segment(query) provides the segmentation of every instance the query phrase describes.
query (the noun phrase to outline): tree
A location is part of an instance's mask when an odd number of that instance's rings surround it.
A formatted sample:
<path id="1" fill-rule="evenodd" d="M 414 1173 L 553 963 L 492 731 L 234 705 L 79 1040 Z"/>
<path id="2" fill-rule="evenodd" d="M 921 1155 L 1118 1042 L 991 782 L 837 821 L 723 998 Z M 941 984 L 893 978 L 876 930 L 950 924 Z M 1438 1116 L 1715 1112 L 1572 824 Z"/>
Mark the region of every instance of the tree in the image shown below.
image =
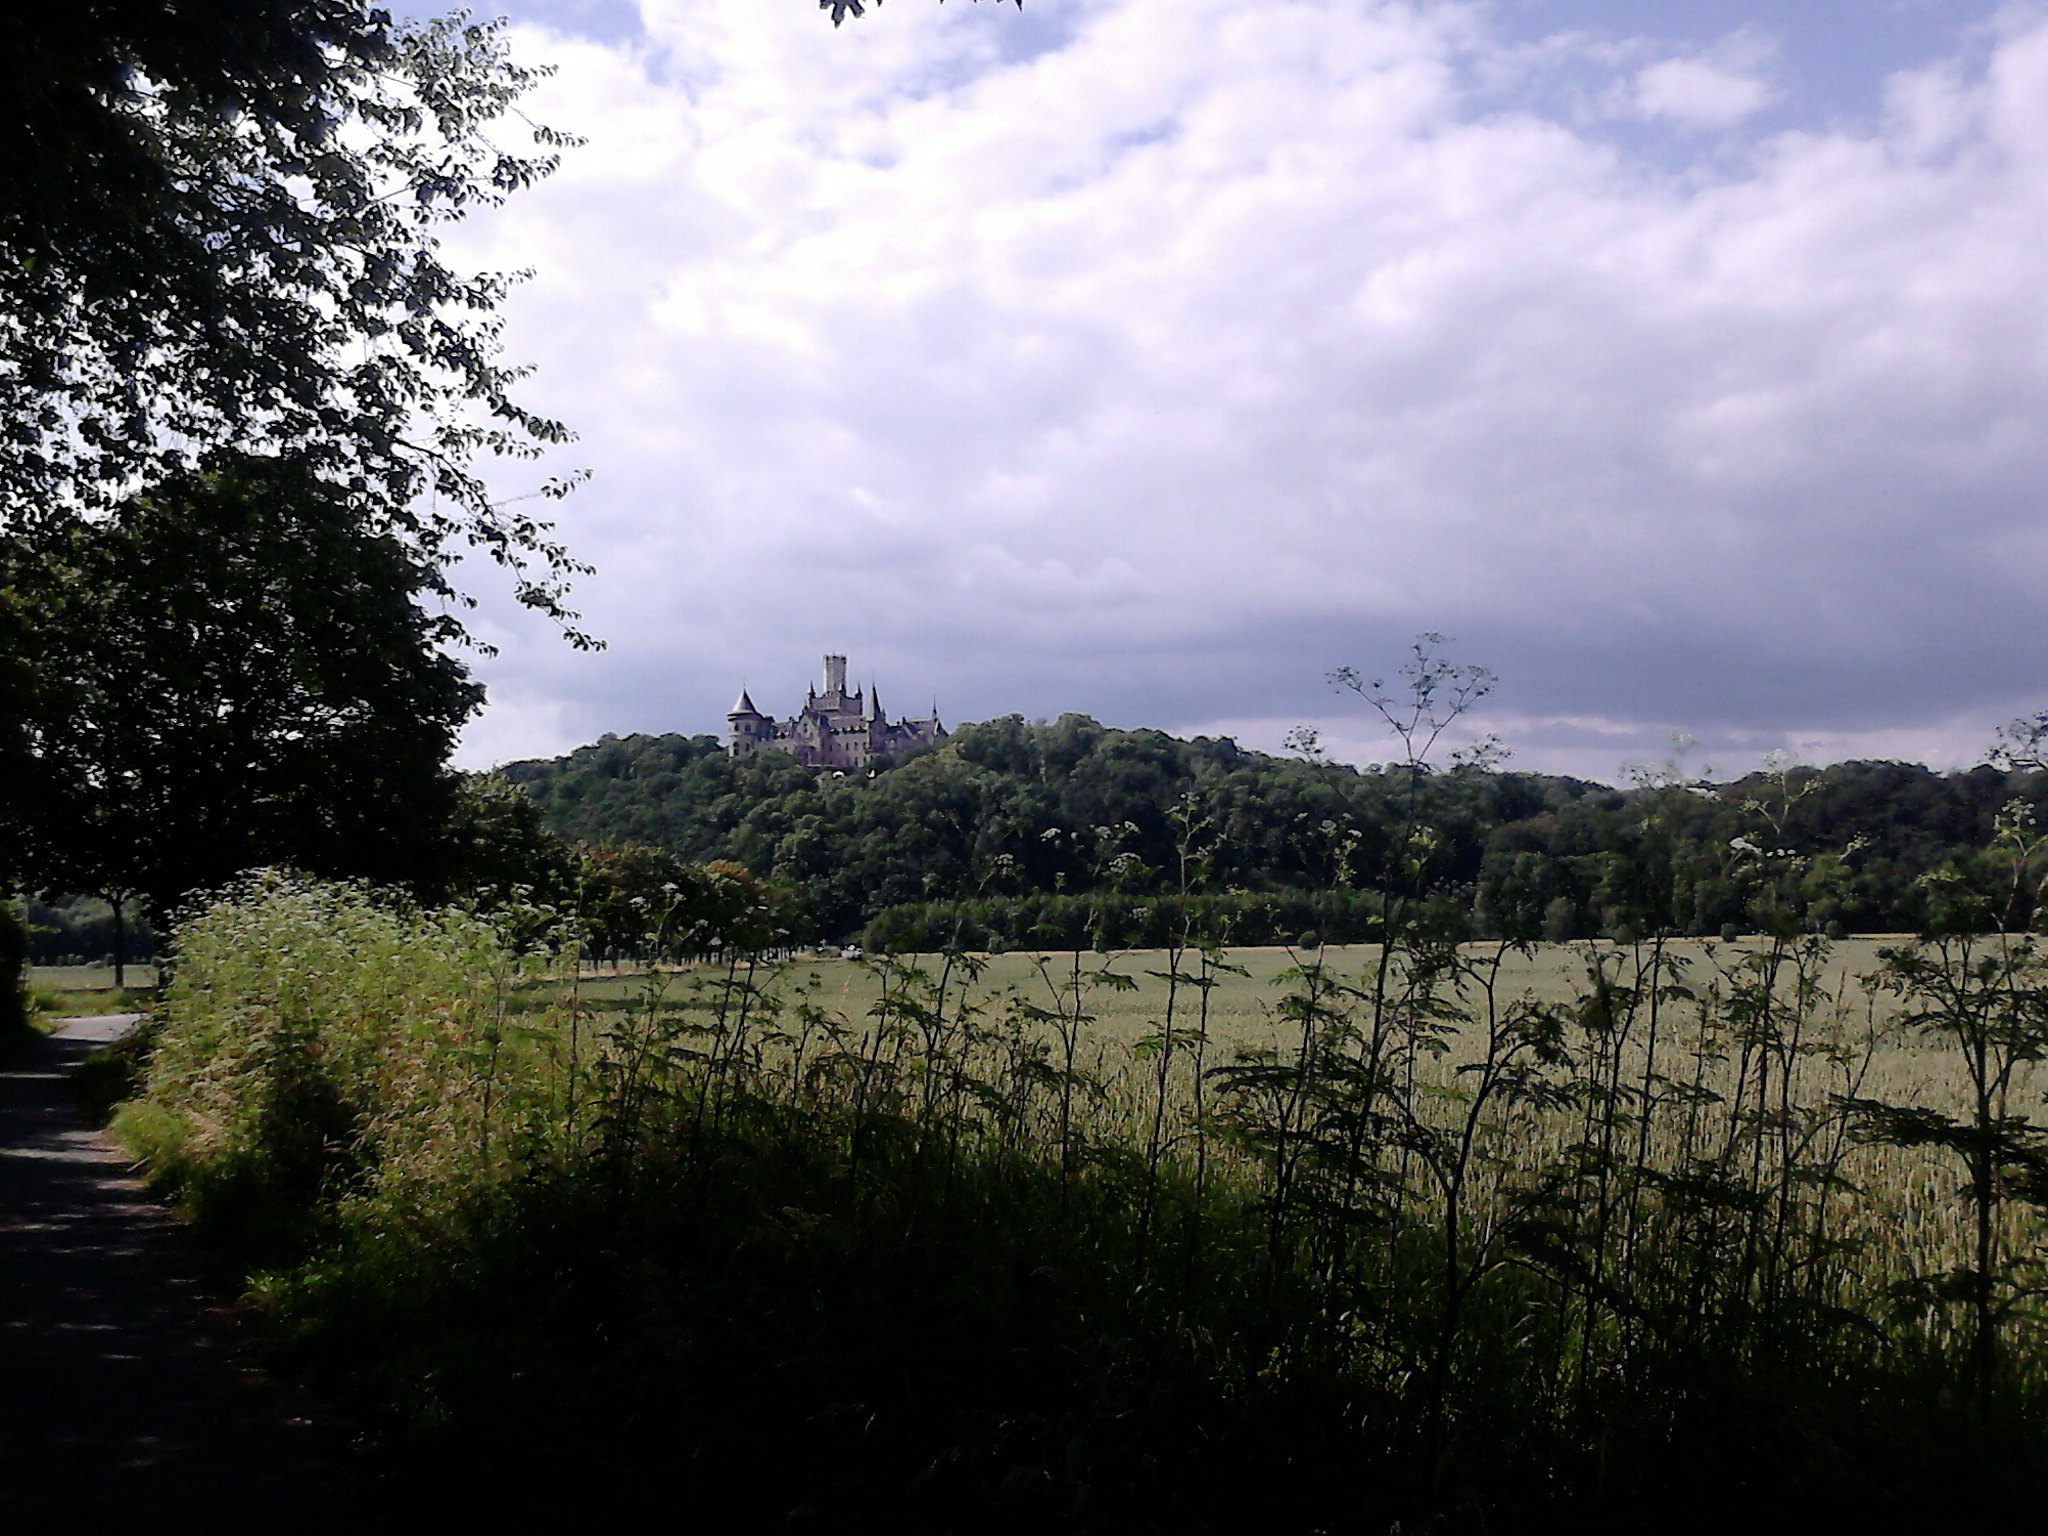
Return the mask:
<path id="1" fill-rule="evenodd" d="M 31 1014 L 28 968 L 30 957 L 30 933 L 23 915 L 12 901 L 0 900 L 0 1049 L 4 1049 L 27 1032 Z"/>
<path id="2" fill-rule="evenodd" d="M 865 14 L 865 3 L 871 3 L 877 6 L 881 5 L 881 0 L 819 0 L 819 8 L 830 12 L 834 27 L 840 26 L 849 13 L 857 19 Z M 1017 7 L 1021 10 L 1023 0 L 1015 0 Z"/>
<path id="3" fill-rule="evenodd" d="M 577 895 L 579 858 L 576 849 L 545 826 L 541 806 L 499 774 L 474 774 L 461 777 L 452 813 L 427 876 L 414 882 L 415 893 L 428 902 L 467 901 L 486 911 L 504 914 L 527 908 L 573 909 Z"/>
<path id="4" fill-rule="evenodd" d="M 375 531 L 400 535 L 421 555 L 428 589 L 446 592 L 445 558 L 478 546 L 513 571 L 519 600 L 568 624 L 565 581 L 581 569 L 534 516 L 494 502 L 472 467 L 478 454 L 530 456 L 569 434 L 510 398 L 522 371 L 499 362 L 497 308 L 513 276 L 456 274 L 441 261 L 435 230 L 550 173 L 566 136 L 534 127 L 532 151 L 501 148 L 490 133 L 541 73 L 510 62 L 496 24 L 470 24 L 464 14 L 404 25 L 356 0 L 92 0 L 92 4 L 35 6 L 12 18 L 0 63 L 0 421 L 0 532 L 62 519 L 171 477 L 226 467 L 222 451 L 279 454 L 351 495 Z"/>
<path id="5" fill-rule="evenodd" d="M 579 914 L 585 931 L 586 951 L 593 957 L 644 960 L 693 936 L 689 931 L 710 888 L 704 874 L 668 851 L 628 842 L 608 842 L 583 850 Z"/>
<path id="6" fill-rule="evenodd" d="M 395 534 L 368 529 L 359 507 L 298 462 L 246 457 L 227 471 L 182 474 L 100 519 L 78 521 L 16 546 L 2 577 L 29 617 L 28 659 L 34 674 L 25 793 L 18 798 L 26 873 L 34 886 L 140 898 L 160 916 L 190 889 L 217 884 L 250 865 L 287 862 L 315 873 L 412 883 L 433 877 L 457 804 L 458 779 L 444 769 L 458 730 L 483 697 L 461 663 L 440 649 L 454 627 L 417 603 L 437 583 L 427 560 Z"/>

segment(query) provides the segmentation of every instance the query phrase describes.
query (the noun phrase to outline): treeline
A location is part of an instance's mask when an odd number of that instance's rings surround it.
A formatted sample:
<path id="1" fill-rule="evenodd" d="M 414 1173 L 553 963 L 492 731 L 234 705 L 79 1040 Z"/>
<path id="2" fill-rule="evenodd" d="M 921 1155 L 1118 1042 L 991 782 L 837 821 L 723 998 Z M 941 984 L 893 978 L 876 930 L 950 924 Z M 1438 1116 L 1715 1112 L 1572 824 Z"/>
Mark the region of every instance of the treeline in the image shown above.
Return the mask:
<path id="1" fill-rule="evenodd" d="M 125 921 L 118 925 L 111 905 L 100 898 L 71 896 L 51 899 L 26 898 L 22 905 L 31 962 L 38 965 L 94 964 L 112 963 L 118 948 L 124 961 L 146 963 L 155 959 L 155 935 L 145 920 Z"/>
<path id="2" fill-rule="evenodd" d="M 890 908 L 870 920 L 862 931 L 861 944 L 879 954 L 931 953 L 956 947 L 995 954 L 1016 950 L 1069 950 L 1094 947 L 1108 950 L 1168 948 L 1191 933 L 1241 945 L 1291 944 L 1306 948 L 1373 941 L 1380 935 L 1381 898 L 1371 891 L 1298 889 L 1274 892 L 1172 893 L 1151 898 L 1133 898 L 1115 891 L 910 903 Z"/>
<path id="3" fill-rule="evenodd" d="M 535 805 L 499 781 L 466 777 L 447 765 L 461 726 L 482 704 L 483 691 L 444 647 L 457 633 L 422 601 L 439 579 L 404 537 L 365 522 L 363 507 L 300 460 L 216 454 L 213 469 L 170 478 L 113 506 L 104 517 L 0 532 L 0 886 L 0 925 L 36 960 L 112 958 L 118 978 L 125 959 L 149 956 L 192 893 L 218 888 L 248 868 L 277 866 L 404 889 L 422 901 L 499 904 L 514 892 L 556 884 L 574 860 L 540 825 Z"/>
<path id="4" fill-rule="evenodd" d="M 1050 724 L 1011 717 L 962 728 L 944 747 L 864 776 L 811 771 L 778 752 L 730 760 L 713 736 L 611 736 L 559 759 L 511 764 L 502 773 L 532 797 L 557 835 L 588 844 L 642 843 L 697 865 L 728 860 L 791 892 L 803 936 L 899 951 L 961 941 L 977 947 L 1061 947 L 1083 930 L 1117 944 L 1155 944 L 1195 908 L 1201 929 L 1244 943 L 1291 941 L 1305 929 L 1332 943 L 1371 939 L 1376 918 L 1371 898 L 1421 806 L 1444 899 L 1461 908 L 1472 937 L 1589 938 L 1653 932 L 1711 935 L 1751 925 L 1746 873 L 1754 852 L 1820 857 L 1801 918 L 1820 931 L 1917 931 L 1926 919 L 1921 875 L 1986 848 L 2002 806 L 2048 795 L 2042 774 L 1983 767 L 1948 774 L 1901 762 L 1860 762 L 1759 773 L 1729 784 L 1646 782 L 1625 791 L 1556 775 L 1400 763 L 1359 767 L 1245 751 L 1229 740 L 1110 728 L 1072 713 Z"/>

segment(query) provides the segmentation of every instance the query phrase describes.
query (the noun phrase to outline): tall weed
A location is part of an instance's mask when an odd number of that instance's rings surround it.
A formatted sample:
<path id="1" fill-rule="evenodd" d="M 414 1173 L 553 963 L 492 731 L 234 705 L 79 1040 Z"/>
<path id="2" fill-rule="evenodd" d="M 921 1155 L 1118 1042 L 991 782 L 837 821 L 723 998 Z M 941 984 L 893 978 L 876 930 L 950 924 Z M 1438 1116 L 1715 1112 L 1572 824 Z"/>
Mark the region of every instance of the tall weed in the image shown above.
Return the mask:
<path id="1" fill-rule="evenodd" d="M 1234 970 L 1213 936 L 1184 932 L 1160 963 L 1171 1012 L 1129 1046 L 1092 1028 L 1096 999 L 1130 979 L 1115 953 L 1077 948 L 1005 994 L 969 952 L 873 959 L 873 1008 L 853 1019 L 820 1006 L 793 971 L 738 952 L 600 1007 L 582 996 L 572 954 L 524 950 L 475 916 L 389 905 L 361 890 L 271 874 L 217 897 L 184 922 L 146 1091 L 119 1123 L 201 1220 L 251 1265 L 254 1292 L 313 1359 L 381 1408 L 395 1444 L 428 1434 L 426 1464 L 565 1469 L 565 1503 L 646 1490 L 649 1465 L 678 1468 L 659 1488 L 745 1528 L 812 1519 L 891 1529 L 1444 1529 L 1633 1528 L 1646 1499 L 1683 1489 L 1666 1529 L 1730 1519 L 1732 1475 L 1788 1510 L 1878 1515 L 1961 1507 L 1930 1469 L 1982 1430 L 1944 1405 L 1985 1366 L 1966 1294 L 1900 1303 L 1902 1281 L 1970 1266 L 1981 1227 L 1933 1149 L 1858 1135 L 1858 1105 L 1967 1091 L 1937 1060 L 1885 1040 L 1825 941 L 1790 932 L 1687 965 L 1655 939 L 1584 947 L 1585 985 L 1566 1003 L 1511 991 L 1502 946 L 1463 946 L 1428 901 L 1421 811 L 1376 905 L 1389 927 L 1361 970 L 1305 942 L 1270 1003 L 1282 1044 L 1232 1052 L 1209 1036 L 1210 995 Z M 2005 1445 L 2040 1448 L 2038 1336 L 2013 1312 L 1997 1355 Z M 2000 1255 L 2039 1255 L 2039 1219 L 2018 1199 L 1998 1208 Z M 1986 1508 L 2016 1486 L 1991 1469 L 1977 1485 Z"/>

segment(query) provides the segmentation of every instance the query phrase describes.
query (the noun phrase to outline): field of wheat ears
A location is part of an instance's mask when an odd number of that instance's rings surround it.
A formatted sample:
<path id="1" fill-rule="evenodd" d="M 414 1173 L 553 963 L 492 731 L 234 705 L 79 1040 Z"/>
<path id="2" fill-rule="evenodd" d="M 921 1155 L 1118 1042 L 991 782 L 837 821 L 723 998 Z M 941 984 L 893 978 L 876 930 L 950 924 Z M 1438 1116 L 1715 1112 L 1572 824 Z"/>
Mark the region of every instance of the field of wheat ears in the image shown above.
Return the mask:
<path id="1" fill-rule="evenodd" d="M 2048 962 L 2023 935 L 1832 943 L 1813 936 L 1528 948 L 1433 941 L 1419 923 L 1384 947 L 1234 954 L 1219 948 L 764 963 L 740 953 L 686 971 L 591 982 L 567 951 L 519 942 L 515 925 L 395 904 L 354 887 L 266 875 L 191 914 L 116 1130 L 241 1271 L 282 1350 L 358 1408 L 394 1485 L 524 1510 L 661 1510 L 711 1529 L 1455 1531 L 1658 1530 L 1993 1519 L 2031 1499 L 2043 1447 L 2037 1045 Z"/>

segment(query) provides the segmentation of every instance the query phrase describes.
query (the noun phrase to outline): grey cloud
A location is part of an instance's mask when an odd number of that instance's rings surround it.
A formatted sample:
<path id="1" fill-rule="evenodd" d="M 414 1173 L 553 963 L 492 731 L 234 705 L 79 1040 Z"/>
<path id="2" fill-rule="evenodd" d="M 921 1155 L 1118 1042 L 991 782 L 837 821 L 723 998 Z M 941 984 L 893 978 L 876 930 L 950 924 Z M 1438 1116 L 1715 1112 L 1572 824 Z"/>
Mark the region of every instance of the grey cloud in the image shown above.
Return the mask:
<path id="1" fill-rule="evenodd" d="M 1321 6 L 1313 41 L 1230 30 L 1239 0 L 1195 0 L 1172 11 L 1107 1 L 1025 58 L 950 25 L 882 33 L 811 98 L 822 65 L 748 0 L 696 0 L 649 25 L 690 67 L 687 90 L 623 48 L 571 48 L 543 115 L 605 140 L 605 155 L 467 235 L 480 259 L 531 258 L 547 272 L 514 305 L 509 350 L 540 365 L 535 402 L 576 422 L 596 481 L 565 508 L 564 532 L 602 570 L 582 598 L 610 653 L 582 659 L 507 621 L 490 725 L 472 736 L 472 756 L 554 748 L 603 729 L 715 729 L 742 678 L 765 708 L 809 678 L 821 650 L 847 650 L 899 709 L 937 697 L 949 719 L 1080 709 L 1129 725 L 1326 718 L 1329 666 L 1393 664 L 1415 630 L 1440 629 L 1503 676 L 1502 706 L 1535 723 L 1522 760 L 1580 763 L 1612 743 L 1639 757 L 1678 725 L 1747 751 L 1769 737 L 1920 746 L 1982 735 L 2041 685 L 2048 326 L 2035 252 L 2048 179 L 2034 99 L 2048 97 L 2048 24 L 2013 28 L 1988 71 L 1929 82 L 1884 129 L 1760 137 L 1673 172 L 1593 128 L 1462 96 L 1456 81 L 1505 44 L 1450 10 Z"/>

